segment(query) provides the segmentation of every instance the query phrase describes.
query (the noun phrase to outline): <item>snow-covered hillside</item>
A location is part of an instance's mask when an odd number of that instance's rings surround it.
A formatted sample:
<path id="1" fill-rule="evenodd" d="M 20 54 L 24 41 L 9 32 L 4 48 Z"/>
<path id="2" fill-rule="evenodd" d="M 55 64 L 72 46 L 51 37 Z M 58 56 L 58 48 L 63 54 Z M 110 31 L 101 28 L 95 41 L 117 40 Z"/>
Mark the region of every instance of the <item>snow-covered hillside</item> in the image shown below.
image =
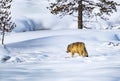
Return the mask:
<path id="1" fill-rule="evenodd" d="M 50 5 L 49 4 L 48 0 L 40 1 L 42 0 L 35 0 L 37 1 L 31 0 L 13 0 L 12 6 L 11 10 L 12 12 L 13 21 L 16 21 L 14 22 L 18 25 L 17 26 L 14 30 L 16 32 L 34 31 L 35 30 L 52 29 L 56 30 L 57 29 L 70 29 L 72 28 L 77 29 L 77 25 L 76 21 L 73 21 L 74 18 L 71 16 L 66 16 L 66 17 L 61 19 L 59 16 L 52 15 L 48 9 L 46 8 Z M 19 5 L 21 6 L 18 6 Z"/>
<path id="2" fill-rule="evenodd" d="M 77 17 L 70 16 L 66 16 L 62 18 L 61 18 L 58 16 L 52 15 L 48 9 L 46 8 L 49 6 L 49 2 L 48 2 L 49 0 L 35 0 L 37 1 L 31 0 L 13 0 L 11 11 L 12 11 L 12 15 L 13 19 L 17 25 L 17 27 L 13 30 L 16 32 L 20 32 L 31 31 L 43 29 L 50 29 L 54 30 L 59 29 L 77 29 Z M 87 22 L 87 26 L 92 28 L 93 29 L 98 29 L 111 28 L 112 25 L 113 27 L 114 25 L 115 29 L 120 28 L 119 23 L 120 23 L 120 19 L 117 19 L 120 17 L 119 12 L 120 14 L 119 6 L 118 8 L 118 12 L 116 13 L 117 12 L 113 13 L 110 17 L 110 20 L 106 21 L 104 21 L 98 18 L 97 21 L 95 17 L 94 21 L 93 19 L 89 19 L 93 21 L 92 22 Z M 120 2 L 119 0 L 115 0 L 115 1 Z M 56 1 L 54 0 L 50 0 L 52 3 L 52 1 Z"/>
<path id="3" fill-rule="evenodd" d="M 27 32 L 21 33 L 10 33 L 12 34 L 6 36 L 6 42 L 5 40 L 6 45 L 6 49 L 3 49 L 1 45 L 0 49 L 1 49 L 0 55 L 1 59 L 0 68 L 0 77 L 1 81 L 53 81 L 120 81 L 120 72 L 119 74 L 120 68 L 120 58 L 119 60 L 120 54 L 120 35 L 119 30 L 68 30 L 46 30 L 42 31 Z M 89 57 L 80 57 L 76 54 L 74 58 L 70 58 L 70 54 L 66 53 L 66 51 L 67 45 L 71 43 L 76 41 L 80 41 L 85 42 L 87 50 L 89 54 Z M 7 56 L 8 60 L 3 61 Z"/>

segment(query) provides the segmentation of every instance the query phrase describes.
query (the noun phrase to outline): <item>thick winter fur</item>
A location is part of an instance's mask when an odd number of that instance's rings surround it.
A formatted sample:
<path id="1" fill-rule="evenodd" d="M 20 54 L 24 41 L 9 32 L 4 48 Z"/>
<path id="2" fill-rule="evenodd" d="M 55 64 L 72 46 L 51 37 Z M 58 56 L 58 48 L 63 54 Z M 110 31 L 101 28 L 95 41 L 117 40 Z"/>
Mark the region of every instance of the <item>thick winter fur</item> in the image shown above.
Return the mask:
<path id="1" fill-rule="evenodd" d="M 85 44 L 82 42 L 74 42 L 76 43 L 69 44 L 67 48 L 67 52 L 66 50 L 67 53 L 71 52 L 71 57 L 73 57 L 75 53 L 78 53 L 79 56 L 88 57 L 88 53 L 86 49 Z"/>

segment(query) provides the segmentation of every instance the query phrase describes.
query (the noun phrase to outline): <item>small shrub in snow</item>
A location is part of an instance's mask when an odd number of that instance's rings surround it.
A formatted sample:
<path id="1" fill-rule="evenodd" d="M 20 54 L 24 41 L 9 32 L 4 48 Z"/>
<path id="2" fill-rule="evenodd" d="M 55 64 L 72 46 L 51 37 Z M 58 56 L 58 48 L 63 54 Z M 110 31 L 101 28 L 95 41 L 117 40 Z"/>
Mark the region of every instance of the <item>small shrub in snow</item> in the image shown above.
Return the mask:
<path id="1" fill-rule="evenodd" d="M 117 46 L 119 46 L 120 44 L 120 43 L 109 42 L 108 45 Z"/>

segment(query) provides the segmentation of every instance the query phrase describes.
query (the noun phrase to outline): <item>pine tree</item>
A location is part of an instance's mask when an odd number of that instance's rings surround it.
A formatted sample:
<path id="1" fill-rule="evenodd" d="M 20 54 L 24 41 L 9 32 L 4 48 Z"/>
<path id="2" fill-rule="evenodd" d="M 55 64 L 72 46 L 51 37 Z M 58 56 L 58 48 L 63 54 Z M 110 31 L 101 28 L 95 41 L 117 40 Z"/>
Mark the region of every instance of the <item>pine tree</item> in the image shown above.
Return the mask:
<path id="1" fill-rule="evenodd" d="M 58 0 L 54 3 L 50 3 L 50 6 L 46 8 L 48 8 L 49 9 L 51 13 L 56 15 L 59 14 L 61 15 L 59 16 L 63 16 L 62 17 L 66 15 L 73 15 L 74 13 L 78 13 L 78 29 L 83 29 L 83 18 L 84 16 L 91 17 L 99 16 L 101 18 L 105 20 L 107 20 L 107 17 L 106 19 L 105 15 L 109 15 L 109 17 L 112 13 L 117 11 L 117 8 L 116 7 L 120 5 L 118 4 L 114 1 L 106 0 L 96 0 L 96 3 L 95 1 L 94 3 L 95 0 Z M 98 9 L 99 12 L 95 13 L 94 12 L 93 13 L 94 9 Z"/>
<path id="2" fill-rule="evenodd" d="M 4 45 L 4 37 L 6 32 L 11 32 L 14 27 L 16 26 L 15 23 L 14 24 L 11 20 L 11 11 L 10 13 L 11 4 L 9 4 L 13 1 L 11 0 L 0 0 L 0 29 L 2 37 L 2 45 Z"/>

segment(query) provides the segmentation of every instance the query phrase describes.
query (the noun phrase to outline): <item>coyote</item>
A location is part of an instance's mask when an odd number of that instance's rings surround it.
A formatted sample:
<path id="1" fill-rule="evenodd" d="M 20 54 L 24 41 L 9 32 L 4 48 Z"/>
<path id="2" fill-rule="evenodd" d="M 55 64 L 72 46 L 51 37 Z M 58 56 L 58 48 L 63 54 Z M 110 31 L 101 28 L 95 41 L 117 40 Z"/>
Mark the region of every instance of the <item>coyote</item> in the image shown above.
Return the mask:
<path id="1" fill-rule="evenodd" d="M 71 52 L 71 57 L 73 57 L 75 53 L 78 53 L 79 56 L 88 57 L 88 54 L 84 43 L 82 42 L 74 42 L 76 43 L 69 44 L 67 48 L 67 52 L 66 50 L 67 53 Z"/>

